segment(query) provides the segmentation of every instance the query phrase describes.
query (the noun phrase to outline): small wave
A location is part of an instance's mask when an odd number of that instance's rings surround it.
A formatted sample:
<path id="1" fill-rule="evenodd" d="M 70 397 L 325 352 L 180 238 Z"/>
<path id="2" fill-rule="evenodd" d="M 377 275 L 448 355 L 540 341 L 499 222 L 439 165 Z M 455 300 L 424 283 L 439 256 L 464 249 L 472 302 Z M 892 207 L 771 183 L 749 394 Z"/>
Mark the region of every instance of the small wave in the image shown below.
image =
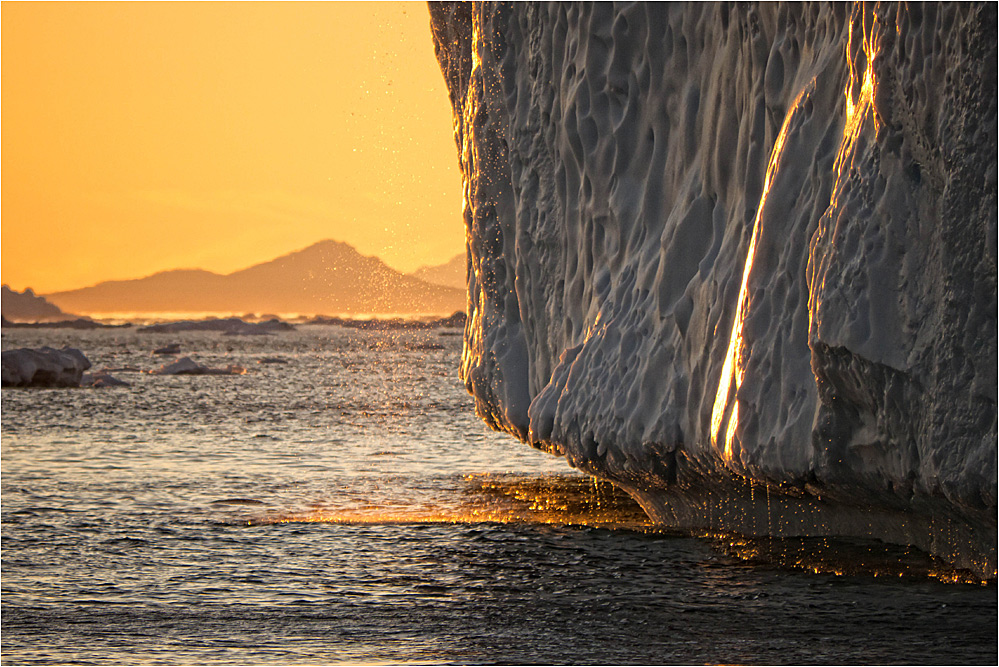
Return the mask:
<path id="1" fill-rule="evenodd" d="M 212 501 L 210 505 L 237 505 L 250 506 L 262 505 L 266 504 L 262 501 L 250 498 L 226 498 Z"/>
<path id="2" fill-rule="evenodd" d="M 76 513 L 80 510 L 75 510 L 66 508 L 38 506 L 33 506 L 31 507 L 27 507 L 11 512 L 11 515 L 35 515 L 49 513 Z"/>
<path id="3" fill-rule="evenodd" d="M 143 546 L 151 544 L 148 540 L 142 538 L 138 538 L 127 536 L 123 537 L 109 539 L 104 541 L 104 544 L 109 545 L 132 546 Z"/>

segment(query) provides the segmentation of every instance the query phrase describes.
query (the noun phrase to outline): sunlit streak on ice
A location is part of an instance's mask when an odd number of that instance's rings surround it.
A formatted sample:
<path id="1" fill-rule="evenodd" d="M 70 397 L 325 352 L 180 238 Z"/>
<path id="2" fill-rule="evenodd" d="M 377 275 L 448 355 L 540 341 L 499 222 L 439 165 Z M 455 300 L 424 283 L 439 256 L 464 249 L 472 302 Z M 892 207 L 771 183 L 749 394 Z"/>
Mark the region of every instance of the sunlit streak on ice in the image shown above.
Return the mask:
<path id="1" fill-rule="evenodd" d="M 786 115 L 769 160 L 763 189 L 757 209 L 741 282 L 734 323 L 724 364 L 720 376 L 711 419 L 711 429 L 712 445 L 717 447 L 726 413 L 728 414 L 728 423 L 725 435 L 723 456 L 727 462 L 733 459 L 733 447 L 739 416 L 737 395 L 744 378 L 745 370 L 741 362 L 743 343 L 743 326 L 748 306 L 748 281 L 752 269 L 761 229 L 760 222 L 770 188 L 779 167 L 791 122 L 807 97 L 810 90 L 809 86 L 801 90 Z M 736 397 L 729 410 L 730 400 L 734 391 Z"/>

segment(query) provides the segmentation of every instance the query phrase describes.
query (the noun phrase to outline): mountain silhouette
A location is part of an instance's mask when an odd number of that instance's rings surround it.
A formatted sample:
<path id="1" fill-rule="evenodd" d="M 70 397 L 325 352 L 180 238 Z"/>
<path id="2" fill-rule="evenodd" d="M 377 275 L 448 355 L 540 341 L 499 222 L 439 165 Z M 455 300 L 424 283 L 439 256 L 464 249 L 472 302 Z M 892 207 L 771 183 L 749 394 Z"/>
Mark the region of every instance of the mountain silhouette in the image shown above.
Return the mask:
<path id="1" fill-rule="evenodd" d="M 467 286 L 467 261 L 466 252 L 457 255 L 444 264 L 420 267 L 409 275 L 429 283 L 456 288 L 464 291 Z"/>
<path id="2" fill-rule="evenodd" d="M 326 240 L 299 251 L 226 275 L 195 269 L 165 271 L 140 279 L 102 282 L 95 286 L 45 295 L 49 301 L 66 310 L 91 314 L 140 312 L 281 313 L 320 314 L 403 313 L 413 314 L 449 313 L 465 309 L 465 293 L 461 290 L 431 284 L 393 270 L 376 257 L 363 256 L 347 243 Z"/>
<path id="3" fill-rule="evenodd" d="M 76 319 L 77 316 L 64 312 L 44 298 L 34 294 L 33 290 L 29 288 L 22 292 L 15 291 L 7 285 L 2 285 L 2 299 L 0 299 L 0 310 L 5 319 L 15 322 L 51 322 Z"/>

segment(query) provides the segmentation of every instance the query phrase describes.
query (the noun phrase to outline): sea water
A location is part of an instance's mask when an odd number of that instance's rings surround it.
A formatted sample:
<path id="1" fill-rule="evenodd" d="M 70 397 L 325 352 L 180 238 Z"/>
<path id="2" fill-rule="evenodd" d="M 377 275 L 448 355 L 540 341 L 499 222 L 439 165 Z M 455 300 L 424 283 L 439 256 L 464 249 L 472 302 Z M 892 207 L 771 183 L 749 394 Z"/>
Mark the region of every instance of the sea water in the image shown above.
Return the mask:
<path id="1" fill-rule="evenodd" d="M 71 345 L 130 384 L 130 388 L 2 390 L 2 660 L 4 664 L 449 662 L 454 663 L 996 663 L 997 587 L 971 581 L 912 550 L 862 542 L 746 540 L 735 536 L 679 534 L 650 527 L 638 506 L 611 486 L 573 472 L 560 460 L 485 429 L 457 377 L 462 341 L 456 330 L 370 331 L 307 325 L 281 335 L 237 337 L 213 333 L 144 334 L 134 328 L 85 331 L 4 329 L 3 348 Z M 151 350 L 176 341 L 184 354 L 210 366 L 242 365 L 248 373 L 236 376 L 162 376 L 145 373 L 174 358 L 153 355 Z"/>

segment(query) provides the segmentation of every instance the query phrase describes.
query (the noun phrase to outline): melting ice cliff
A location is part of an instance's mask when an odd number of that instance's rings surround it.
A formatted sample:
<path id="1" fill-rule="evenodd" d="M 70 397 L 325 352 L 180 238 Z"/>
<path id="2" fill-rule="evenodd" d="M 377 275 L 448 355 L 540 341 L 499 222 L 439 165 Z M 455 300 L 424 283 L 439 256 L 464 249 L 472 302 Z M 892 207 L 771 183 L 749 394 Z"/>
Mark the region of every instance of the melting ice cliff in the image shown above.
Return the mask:
<path id="1" fill-rule="evenodd" d="M 469 265 L 463 378 L 486 422 L 627 489 L 663 524 L 757 534 L 866 536 L 917 546 L 988 578 L 996 577 L 997 450 L 996 219 L 996 4 L 951 5 L 430 3 L 431 28 L 454 110 L 454 128 L 463 174 Z"/>

